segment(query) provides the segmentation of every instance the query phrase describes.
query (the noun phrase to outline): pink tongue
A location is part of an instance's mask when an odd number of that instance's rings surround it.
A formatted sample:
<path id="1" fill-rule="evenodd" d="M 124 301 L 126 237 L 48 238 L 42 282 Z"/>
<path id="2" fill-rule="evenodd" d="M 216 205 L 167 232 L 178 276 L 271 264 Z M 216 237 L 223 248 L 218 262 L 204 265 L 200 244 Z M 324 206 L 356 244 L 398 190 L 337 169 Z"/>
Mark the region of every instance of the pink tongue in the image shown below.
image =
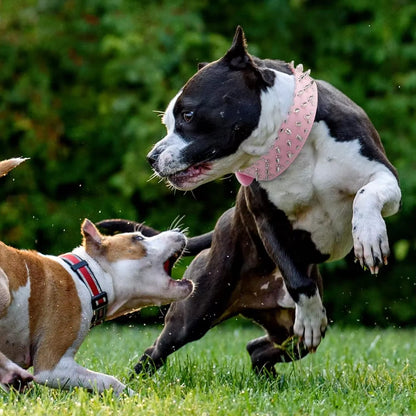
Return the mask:
<path id="1" fill-rule="evenodd" d="M 249 186 L 252 182 L 254 178 L 245 174 L 241 172 L 235 172 L 235 175 L 240 184 L 244 186 Z"/>

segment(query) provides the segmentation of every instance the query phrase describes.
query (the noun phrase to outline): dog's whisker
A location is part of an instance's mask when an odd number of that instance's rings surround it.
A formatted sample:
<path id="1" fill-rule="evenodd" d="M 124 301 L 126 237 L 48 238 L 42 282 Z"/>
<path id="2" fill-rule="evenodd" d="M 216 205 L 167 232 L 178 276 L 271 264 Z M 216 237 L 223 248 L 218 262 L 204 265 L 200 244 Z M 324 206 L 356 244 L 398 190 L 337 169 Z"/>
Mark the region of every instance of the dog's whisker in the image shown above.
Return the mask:
<path id="1" fill-rule="evenodd" d="M 191 193 L 192 196 L 194 200 L 197 200 L 197 198 L 194 193 L 193 190 L 185 190 L 184 193 L 185 196 L 188 192 Z"/>
<path id="2" fill-rule="evenodd" d="M 165 111 L 158 110 L 154 110 L 152 111 L 158 115 L 156 116 L 163 117 L 165 113 Z"/>
<path id="3" fill-rule="evenodd" d="M 167 186 L 170 191 L 173 192 L 174 195 L 176 195 L 176 193 L 177 189 L 172 185 L 173 184 L 167 183 Z"/>
<path id="4" fill-rule="evenodd" d="M 156 179 L 158 178 L 160 183 L 160 180 L 163 180 L 157 173 L 155 170 L 151 175 L 147 181 L 148 182 L 153 181 L 151 180 Z"/>
<path id="5" fill-rule="evenodd" d="M 183 216 L 177 216 L 172 222 L 169 228 L 170 230 L 174 229 L 178 229 L 182 232 L 185 233 L 188 229 L 189 228 L 184 228 L 183 223 L 183 221 L 185 217 L 185 215 L 181 215 Z"/>

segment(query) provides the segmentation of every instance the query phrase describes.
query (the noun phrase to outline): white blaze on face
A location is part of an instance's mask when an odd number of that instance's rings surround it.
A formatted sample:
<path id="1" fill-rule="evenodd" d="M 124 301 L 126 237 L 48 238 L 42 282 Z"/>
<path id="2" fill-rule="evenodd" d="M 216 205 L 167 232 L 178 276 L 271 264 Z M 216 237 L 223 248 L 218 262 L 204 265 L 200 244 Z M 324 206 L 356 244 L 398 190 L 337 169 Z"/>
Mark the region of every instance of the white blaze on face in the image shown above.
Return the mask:
<path id="1" fill-rule="evenodd" d="M 170 102 L 166 110 L 162 119 L 162 123 L 166 126 L 167 134 L 164 138 L 155 145 L 151 152 L 156 151 L 159 155 L 155 168 L 157 173 L 161 173 L 164 177 L 175 173 L 186 168 L 189 166 L 180 164 L 182 152 L 188 145 L 183 138 L 175 133 L 175 118 L 173 112 L 177 99 L 182 93 L 181 90 Z"/>
<path id="2" fill-rule="evenodd" d="M 165 126 L 168 134 L 172 134 L 174 130 L 175 124 L 175 120 L 173 112 L 174 107 L 178 98 L 182 93 L 182 90 L 177 93 L 177 94 L 170 102 L 162 118 L 162 122 Z"/>

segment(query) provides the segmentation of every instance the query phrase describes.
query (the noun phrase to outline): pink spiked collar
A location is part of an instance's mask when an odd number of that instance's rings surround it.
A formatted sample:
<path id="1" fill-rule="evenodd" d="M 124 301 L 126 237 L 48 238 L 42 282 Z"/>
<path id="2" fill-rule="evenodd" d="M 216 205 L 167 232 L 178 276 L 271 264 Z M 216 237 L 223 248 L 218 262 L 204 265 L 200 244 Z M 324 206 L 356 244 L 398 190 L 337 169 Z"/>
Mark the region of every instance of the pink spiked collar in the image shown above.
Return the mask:
<path id="1" fill-rule="evenodd" d="M 283 121 L 276 139 L 267 154 L 262 156 L 258 161 L 248 168 L 236 172 L 235 174 L 241 185 L 246 186 L 250 185 L 255 178 L 258 181 L 271 181 L 284 172 L 293 162 L 300 152 L 309 135 L 313 125 L 317 108 L 318 95 L 316 82 L 310 76 L 310 70 L 303 72 L 303 66 L 300 64 L 295 67 L 292 61 L 290 65 L 295 77 L 295 87 L 293 103 L 289 111 L 287 119 Z"/>

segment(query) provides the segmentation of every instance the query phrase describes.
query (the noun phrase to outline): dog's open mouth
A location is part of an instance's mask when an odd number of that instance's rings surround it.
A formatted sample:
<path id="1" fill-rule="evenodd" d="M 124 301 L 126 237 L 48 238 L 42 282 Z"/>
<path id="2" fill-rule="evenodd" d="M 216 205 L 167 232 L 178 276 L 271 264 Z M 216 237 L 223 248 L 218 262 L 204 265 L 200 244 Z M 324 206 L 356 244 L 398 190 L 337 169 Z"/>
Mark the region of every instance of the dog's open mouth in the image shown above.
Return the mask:
<path id="1" fill-rule="evenodd" d="M 207 162 L 203 162 L 201 163 L 195 164 L 181 171 L 175 173 L 169 176 L 168 175 L 168 180 L 176 187 L 180 188 L 187 184 L 194 184 L 200 181 L 199 177 L 205 174 L 211 170 L 211 163 Z"/>
<path id="2" fill-rule="evenodd" d="M 193 285 L 192 281 L 184 278 L 178 279 L 172 278 L 172 271 L 176 263 L 183 253 L 184 247 L 182 249 L 176 252 L 165 261 L 163 265 L 164 270 L 169 277 L 168 286 L 169 290 L 181 290 L 181 296 L 176 296 L 171 299 L 173 300 L 178 300 L 188 296 L 193 290 L 194 285 Z"/>
<path id="3" fill-rule="evenodd" d="M 175 264 L 177 260 L 178 260 L 182 253 L 182 250 L 180 250 L 172 255 L 171 257 L 164 262 L 163 266 L 166 273 L 170 276 L 172 276 L 172 271 Z"/>
<path id="4" fill-rule="evenodd" d="M 171 277 L 172 277 L 172 271 L 174 267 L 177 262 L 181 257 L 186 248 L 186 239 L 184 239 L 184 240 L 179 248 L 172 254 L 170 256 L 167 260 L 164 261 L 163 266 L 165 273 Z"/>

